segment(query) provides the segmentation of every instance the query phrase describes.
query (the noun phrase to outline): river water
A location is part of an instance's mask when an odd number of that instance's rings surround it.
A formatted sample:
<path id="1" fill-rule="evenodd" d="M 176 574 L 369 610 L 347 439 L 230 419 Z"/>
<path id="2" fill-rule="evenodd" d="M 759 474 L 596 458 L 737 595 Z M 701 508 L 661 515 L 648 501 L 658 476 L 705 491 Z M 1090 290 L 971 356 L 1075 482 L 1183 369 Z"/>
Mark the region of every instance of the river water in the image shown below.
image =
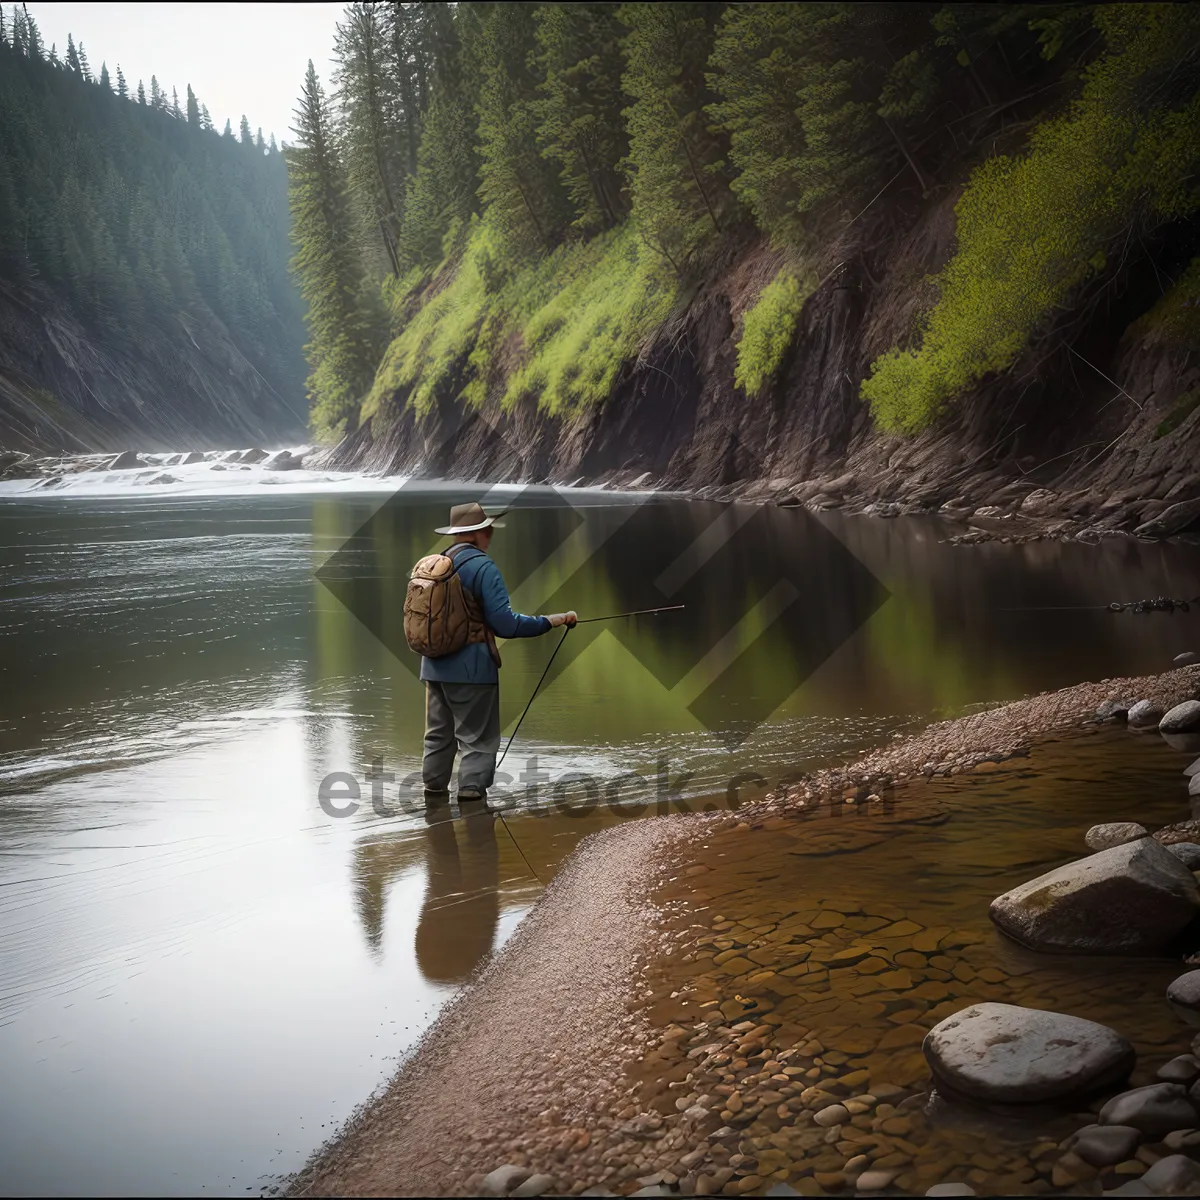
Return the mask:
<path id="1" fill-rule="evenodd" d="M 640 815 L 752 798 L 782 778 L 848 756 L 930 719 L 1085 679 L 1157 671 L 1199 640 L 1195 614 L 1110 615 L 1107 600 L 1200 593 L 1200 562 L 1193 546 L 1134 543 L 948 546 L 949 528 L 932 519 L 877 520 L 607 492 L 299 478 L 273 488 L 77 486 L 52 495 L 0 484 L 0 1157 L 4 1193 L 257 1193 L 297 1167 L 389 1075 L 449 998 L 512 930 L 583 834 Z M 676 613 L 580 626 L 564 643 L 502 769 L 507 828 L 485 813 L 427 812 L 415 801 L 424 701 L 399 625 L 410 563 L 444 542 L 431 532 L 454 500 L 513 507 L 492 547 L 521 611 L 577 610 L 582 618 L 677 603 Z M 509 733 L 562 635 L 504 643 L 503 716 Z"/>

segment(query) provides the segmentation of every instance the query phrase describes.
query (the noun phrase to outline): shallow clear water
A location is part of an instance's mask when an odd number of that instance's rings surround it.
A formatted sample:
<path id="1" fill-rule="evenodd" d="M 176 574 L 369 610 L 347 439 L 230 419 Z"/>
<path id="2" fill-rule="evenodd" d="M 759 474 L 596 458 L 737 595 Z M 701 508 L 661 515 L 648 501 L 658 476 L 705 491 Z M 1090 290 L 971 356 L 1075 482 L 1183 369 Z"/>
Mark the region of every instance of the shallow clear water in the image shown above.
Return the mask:
<path id="1" fill-rule="evenodd" d="M 847 756 L 927 719 L 1085 678 L 1157 670 L 1194 639 L 1195 617 L 1008 610 L 1200 592 L 1194 549 L 1136 544 L 950 547 L 936 521 L 883 521 L 587 492 L 493 489 L 488 503 L 518 503 L 492 548 L 524 612 L 576 608 L 583 617 L 680 602 L 683 613 L 579 627 L 567 640 L 507 762 L 508 828 L 487 816 L 427 819 L 404 786 L 419 764 L 423 702 L 413 659 L 397 645 L 401 596 L 411 561 L 441 544 L 431 531 L 452 500 L 481 496 L 481 488 L 406 483 L 390 501 L 379 484 L 239 489 L 210 494 L 81 488 L 43 497 L 9 491 L 0 500 L 0 1065 L 0 1156 L 4 1192 L 245 1193 L 295 1168 L 389 1073 L 471 971 L 510 933 L 557 865 L 586 832 L 645 813 L 756 795 L 780 777 Z M 510 730 L 559 637 L 506 643 L 502 712 Z M 321 781 L 336 771 L 356 776 L 361 798 L 349 816 L 330 816 L 318 803 Z M 376 809 L 366 772 L 374 760 L 383 774 Z"/>

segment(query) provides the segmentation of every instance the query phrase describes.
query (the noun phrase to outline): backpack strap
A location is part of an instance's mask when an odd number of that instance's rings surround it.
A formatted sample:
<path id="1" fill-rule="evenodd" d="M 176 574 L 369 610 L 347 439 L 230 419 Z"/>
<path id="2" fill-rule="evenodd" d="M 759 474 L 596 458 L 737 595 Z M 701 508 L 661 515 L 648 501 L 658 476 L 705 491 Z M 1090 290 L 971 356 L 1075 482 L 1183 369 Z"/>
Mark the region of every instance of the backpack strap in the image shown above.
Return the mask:
<path id="1" fill-rule="evenodd" d="M 480 619 L 483 625 L 485 639 L 491 658 L 498 668 L 503 664 L 497 647 L 494 634 L 483 615 L 482 596 L 477 588 L 472 590 L 472 596 L 479 608 Z M 463 550 L 474 550 L 481 556 L 487 557 L 485 553 L 478 547 L 468 543 L 455 543 L 449 547 L 442 554 L 452 562 L 455 574 L 459 568 L 457 557 Z"/>

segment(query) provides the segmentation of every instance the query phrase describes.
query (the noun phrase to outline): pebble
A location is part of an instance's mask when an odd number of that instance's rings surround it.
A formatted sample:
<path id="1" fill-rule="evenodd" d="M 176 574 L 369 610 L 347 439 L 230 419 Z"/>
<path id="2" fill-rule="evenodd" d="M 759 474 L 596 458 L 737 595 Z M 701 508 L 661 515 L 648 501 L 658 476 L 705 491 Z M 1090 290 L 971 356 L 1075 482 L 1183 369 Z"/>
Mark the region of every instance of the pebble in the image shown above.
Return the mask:
<path id="1" fill-rule="evenodd" d="M 1194 970 L 1185 973 L 1177 978 L 1168 986 L 1166 994 L 1168 1000 L 1173 1006 L 1187 1010 L 1191 1013 L 1200 1013 L 1200 970 Z"/>
<path id="2" fill-rule="evenodd" d="M 554 1188 L 554 1180 L 551 1176 L 544 1174 L 535 1174 L 509 1193 L 510 1197 L 535 1197 L 540 1196 Z"/>
<path id="3" fill-rule="evenodd" d="M 860 1192 L 878 1191 L 887 1188 L 895 1177 L 897 1172 L 890 1170 L 884 1170 L 874 1169 L 866 1171 L 859 1175 L 855 1181 L 855 1187 Z"/>
<path id="4" fill-rule="evenodd" d="M 1085 844 L 1094 851 L 1101 851 L 1148 836 L 1148 830 L 1140 824 L 1133 822 L 1114 822 L 1095 825 L 1088 830 L 1085 836 Z"/>
<path id="5" fill-rule="evenodd" d="M 1158 1079 L 1169 1082 L 1179 1083 L 1186 1086 L 1191 1084 L 1200 1078 L 1200 1063 L 1192 1053 L 1178 1056 L 1162 1066 L 1156 1073 Z"/>
<path id="6" fill-rule="evenodd" d="M 1147 729 L 1157 727 L 1163 715 L 1163 709 L 1150 700 L 1140 700 L 1129 709 L 1127 720 L 1130 727 Z"/>
<path id="7" fill-rule="evenodd" d="M 826 1128 L 844 1123 L 849 1120 L 850 1114 L 842 1103 L 833 1103 L 819 1110 L 814 1117 L 814 1121 L 819 1125 Z"/>
<path id="8" fill-rule="evenodd" d="M 1159 731 L 1164 734 L 1176 734 L 1193 732 L 1200 729 L 1200 701 L 1189 700 L 1173 707 L 1164 714 L 1159 723 Z"/>
<path id="9" fill-rule="evenodd" d="M 514 1164 L 506 1164 L 496 1168 L 484 1176 L 480 1189 L 481 1195 L 491 1197 L 505 1196 L 514 1188 L 532 1177 L 534 1173 L 530 1169 Z"/>
<path id="10" fill-rule="evenodd" d="M 1180 1084 L 1164 1082 L 1133 1089 L 1115 1096 L 1104 1105 L 1099 1115 L 1100 1124 L 1133 1126 L 1150 1139 L 1159 1138 L 1174 1130 L 1196 1126 L 1200 1116 L 1189 1098 L 1187 1090 Z"/>
<path id="11" fill-rule="evenodd" d="M 1093 1124 L 1080 1130 L 1064 1143 L 1064 1147 L 1094 1167 L 1111 1166 L 1131 1157 L 1140 1139 L 1139 1130 L 1131 1126 Z"/>

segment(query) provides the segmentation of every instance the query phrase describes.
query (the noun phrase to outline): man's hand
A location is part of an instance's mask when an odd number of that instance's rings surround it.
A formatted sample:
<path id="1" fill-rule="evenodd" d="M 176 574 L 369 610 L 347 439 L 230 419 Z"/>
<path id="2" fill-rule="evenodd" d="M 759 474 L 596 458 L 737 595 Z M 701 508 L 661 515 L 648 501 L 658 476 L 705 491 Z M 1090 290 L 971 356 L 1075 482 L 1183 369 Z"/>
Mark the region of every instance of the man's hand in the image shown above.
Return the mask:
<path id="1" fill-rule="evenodd" d="M 565 613 L 552 614 L 547 617 L 550 622 L 552 627 L 557 627 L 565 624 L 569 627 L 573 627 L 577 622 L 577 614 L 573 611 L 569 611 Z"/>

